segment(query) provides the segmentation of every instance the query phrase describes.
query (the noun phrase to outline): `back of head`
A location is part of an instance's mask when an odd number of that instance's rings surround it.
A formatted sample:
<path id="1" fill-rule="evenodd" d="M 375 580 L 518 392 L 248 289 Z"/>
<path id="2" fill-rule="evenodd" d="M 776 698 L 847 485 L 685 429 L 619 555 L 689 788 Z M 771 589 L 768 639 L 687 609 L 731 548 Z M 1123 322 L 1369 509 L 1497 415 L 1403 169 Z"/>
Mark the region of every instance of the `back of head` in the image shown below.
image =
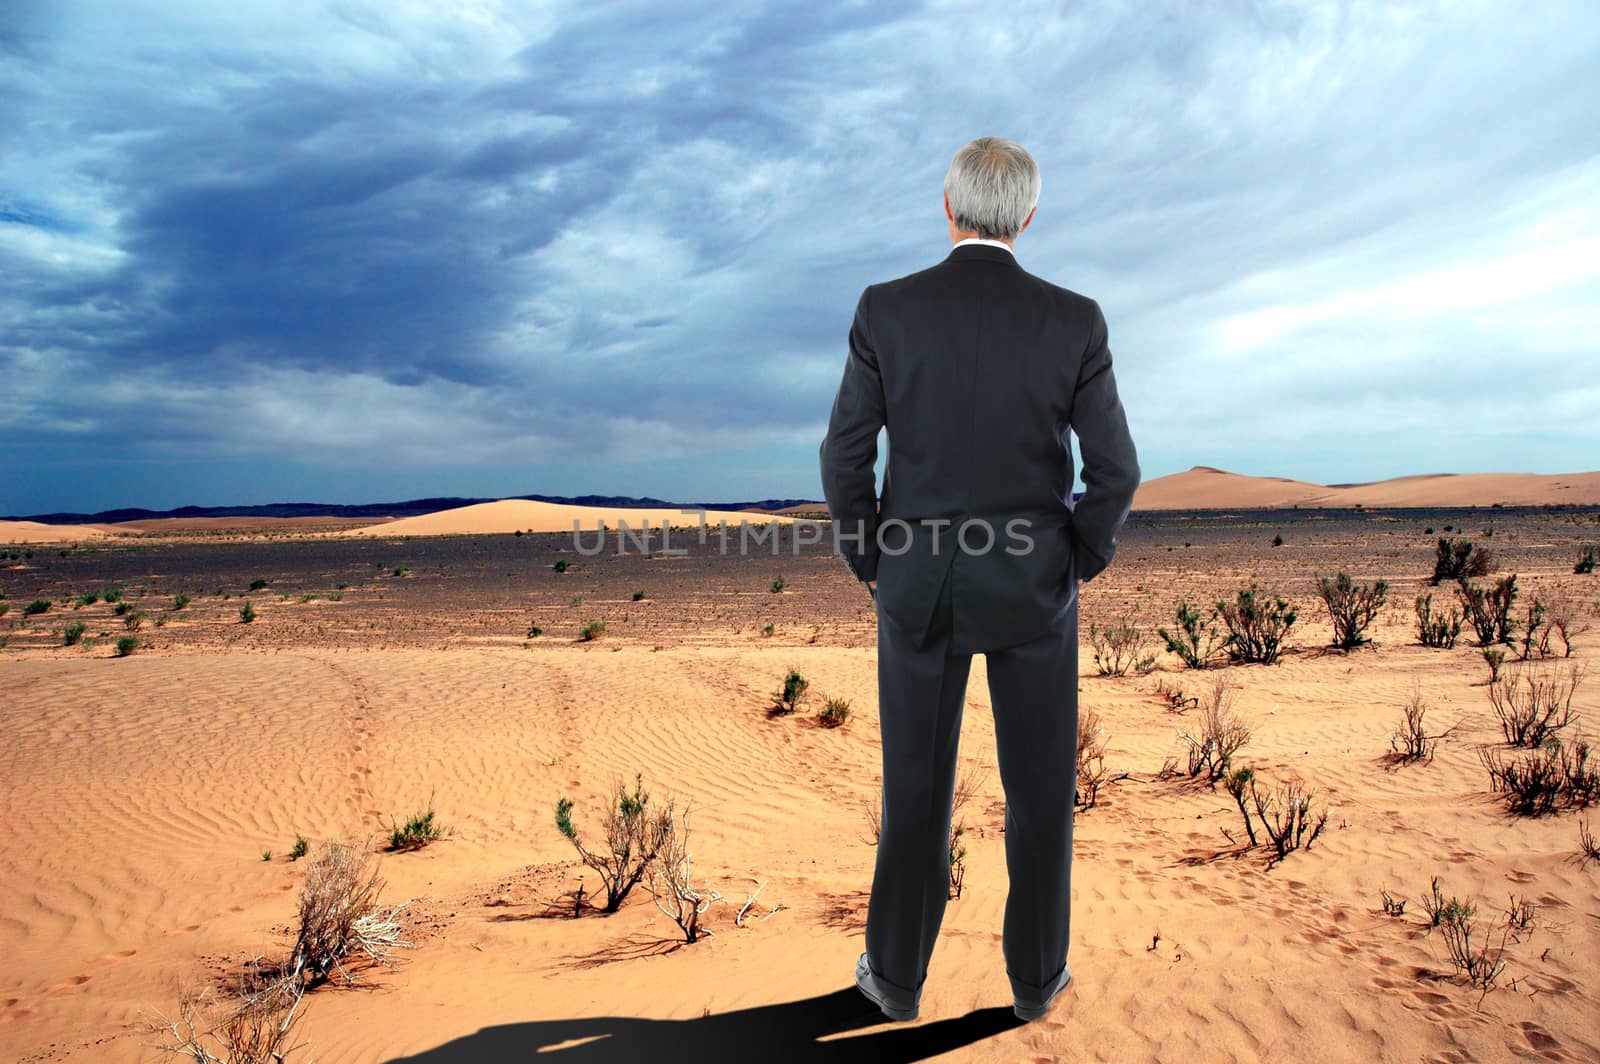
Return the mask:
<path id="1" fill-rule="evenodd" d="M 1041 185 L 1039 170 L 1032 156 L 1019 145 L 1003 138 L 986 136 L 971 141 L 956 153 L 945 178 L 944 187 L 955 226 L 962 231 L 976 232 L 983 239 L 1013 240 L 1038 201 Z"/>

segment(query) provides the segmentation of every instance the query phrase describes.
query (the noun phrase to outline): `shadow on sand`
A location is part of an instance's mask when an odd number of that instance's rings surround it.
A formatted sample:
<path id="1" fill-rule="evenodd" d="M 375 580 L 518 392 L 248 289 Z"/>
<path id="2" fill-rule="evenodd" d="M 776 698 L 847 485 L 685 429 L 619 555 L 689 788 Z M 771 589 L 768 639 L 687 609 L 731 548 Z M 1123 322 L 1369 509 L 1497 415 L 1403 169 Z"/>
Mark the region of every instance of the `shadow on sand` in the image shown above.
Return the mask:
<path id="1" fill-rule="evenodd" d="M 853 986 L 824 996 L 684 1020 L 667 1020 L 609 1016 L 523 1022 L 490 1027 L 414 1055 L 392 1058 L 387 1064 L 491 1064 L 543 1060 L 570 1062 L 713 1061 L 798 1062 L 910 1062 L 938 1056 L 1023 1025 L 1009 1006 L 983 1009 L 958 1018 L 908 1024 L 892 1023 Z M 852 1036 L 848 1032 L 881 1025 L 883 1030 Z"/>

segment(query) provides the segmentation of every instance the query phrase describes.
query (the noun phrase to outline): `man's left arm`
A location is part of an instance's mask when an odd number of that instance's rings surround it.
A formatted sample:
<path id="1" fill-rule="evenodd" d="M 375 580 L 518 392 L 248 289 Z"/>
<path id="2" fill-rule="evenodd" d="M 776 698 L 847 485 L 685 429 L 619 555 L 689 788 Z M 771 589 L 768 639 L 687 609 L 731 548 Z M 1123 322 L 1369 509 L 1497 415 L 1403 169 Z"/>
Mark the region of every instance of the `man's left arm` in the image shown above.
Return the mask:
<path id="1" fill-rule="evenodd" d="M 868 285 L 859 299 L 848 338 L 849 354 L 819 456 L 823 489 L 838 542 L 850 545 L 840 550 L 853 574 L 875 591 L 876 572 L 880 553 L 877 544 L 878 504 L 876 478 L 877 438 L 886 421 L 886 408 L 877 354 L 871 338 L 869 312 L 871 289 Z"/>

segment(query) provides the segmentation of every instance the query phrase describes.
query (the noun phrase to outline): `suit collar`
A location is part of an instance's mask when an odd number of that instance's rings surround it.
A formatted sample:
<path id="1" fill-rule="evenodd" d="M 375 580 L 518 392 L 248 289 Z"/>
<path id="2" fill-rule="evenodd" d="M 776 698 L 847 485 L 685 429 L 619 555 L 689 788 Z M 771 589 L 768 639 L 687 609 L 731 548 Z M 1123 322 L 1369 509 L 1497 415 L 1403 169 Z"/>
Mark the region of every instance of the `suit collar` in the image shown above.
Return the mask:
<path id="1" fill-rule="evenodd" d="M 945 262 L 963 261 L 982 260 L 1016 264 L 1015 253 L 1010 250 L 986 244 L 972 243 L 953 246 Z"/>

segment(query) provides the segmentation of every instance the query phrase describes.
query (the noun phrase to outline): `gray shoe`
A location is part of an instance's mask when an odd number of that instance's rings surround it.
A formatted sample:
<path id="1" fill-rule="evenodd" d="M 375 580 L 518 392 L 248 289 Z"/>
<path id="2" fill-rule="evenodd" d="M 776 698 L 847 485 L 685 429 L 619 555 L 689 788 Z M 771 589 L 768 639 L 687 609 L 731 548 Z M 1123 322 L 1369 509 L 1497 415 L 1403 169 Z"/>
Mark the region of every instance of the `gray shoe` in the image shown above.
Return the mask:
<path id="1" fill-rule="evenodd" d="M 1021 1020 L 1030 1021 L 1040 1018 L 1049 1012 L 1057 996 L 1070 984 L 1072 977 L 1070 969 L 1064 966 L 1061 974 L 1054 983 L 1043 1003 L 1036 1005 L 1025 1004 L 1020 1001 L 1014 1002 L 1014 1012 Z"/>
<path id="2" fill-rule="evenodd" d="M 856 970 L 856 985 L 863 995 L 879 1007 L 886 1017 L 897 1022 L 907 1022 L 918 1018 L 920 1010 L 920 991 L 910 1005 L 892 1000 L 870 967 L 866 952 L 859 957 Z"/>

